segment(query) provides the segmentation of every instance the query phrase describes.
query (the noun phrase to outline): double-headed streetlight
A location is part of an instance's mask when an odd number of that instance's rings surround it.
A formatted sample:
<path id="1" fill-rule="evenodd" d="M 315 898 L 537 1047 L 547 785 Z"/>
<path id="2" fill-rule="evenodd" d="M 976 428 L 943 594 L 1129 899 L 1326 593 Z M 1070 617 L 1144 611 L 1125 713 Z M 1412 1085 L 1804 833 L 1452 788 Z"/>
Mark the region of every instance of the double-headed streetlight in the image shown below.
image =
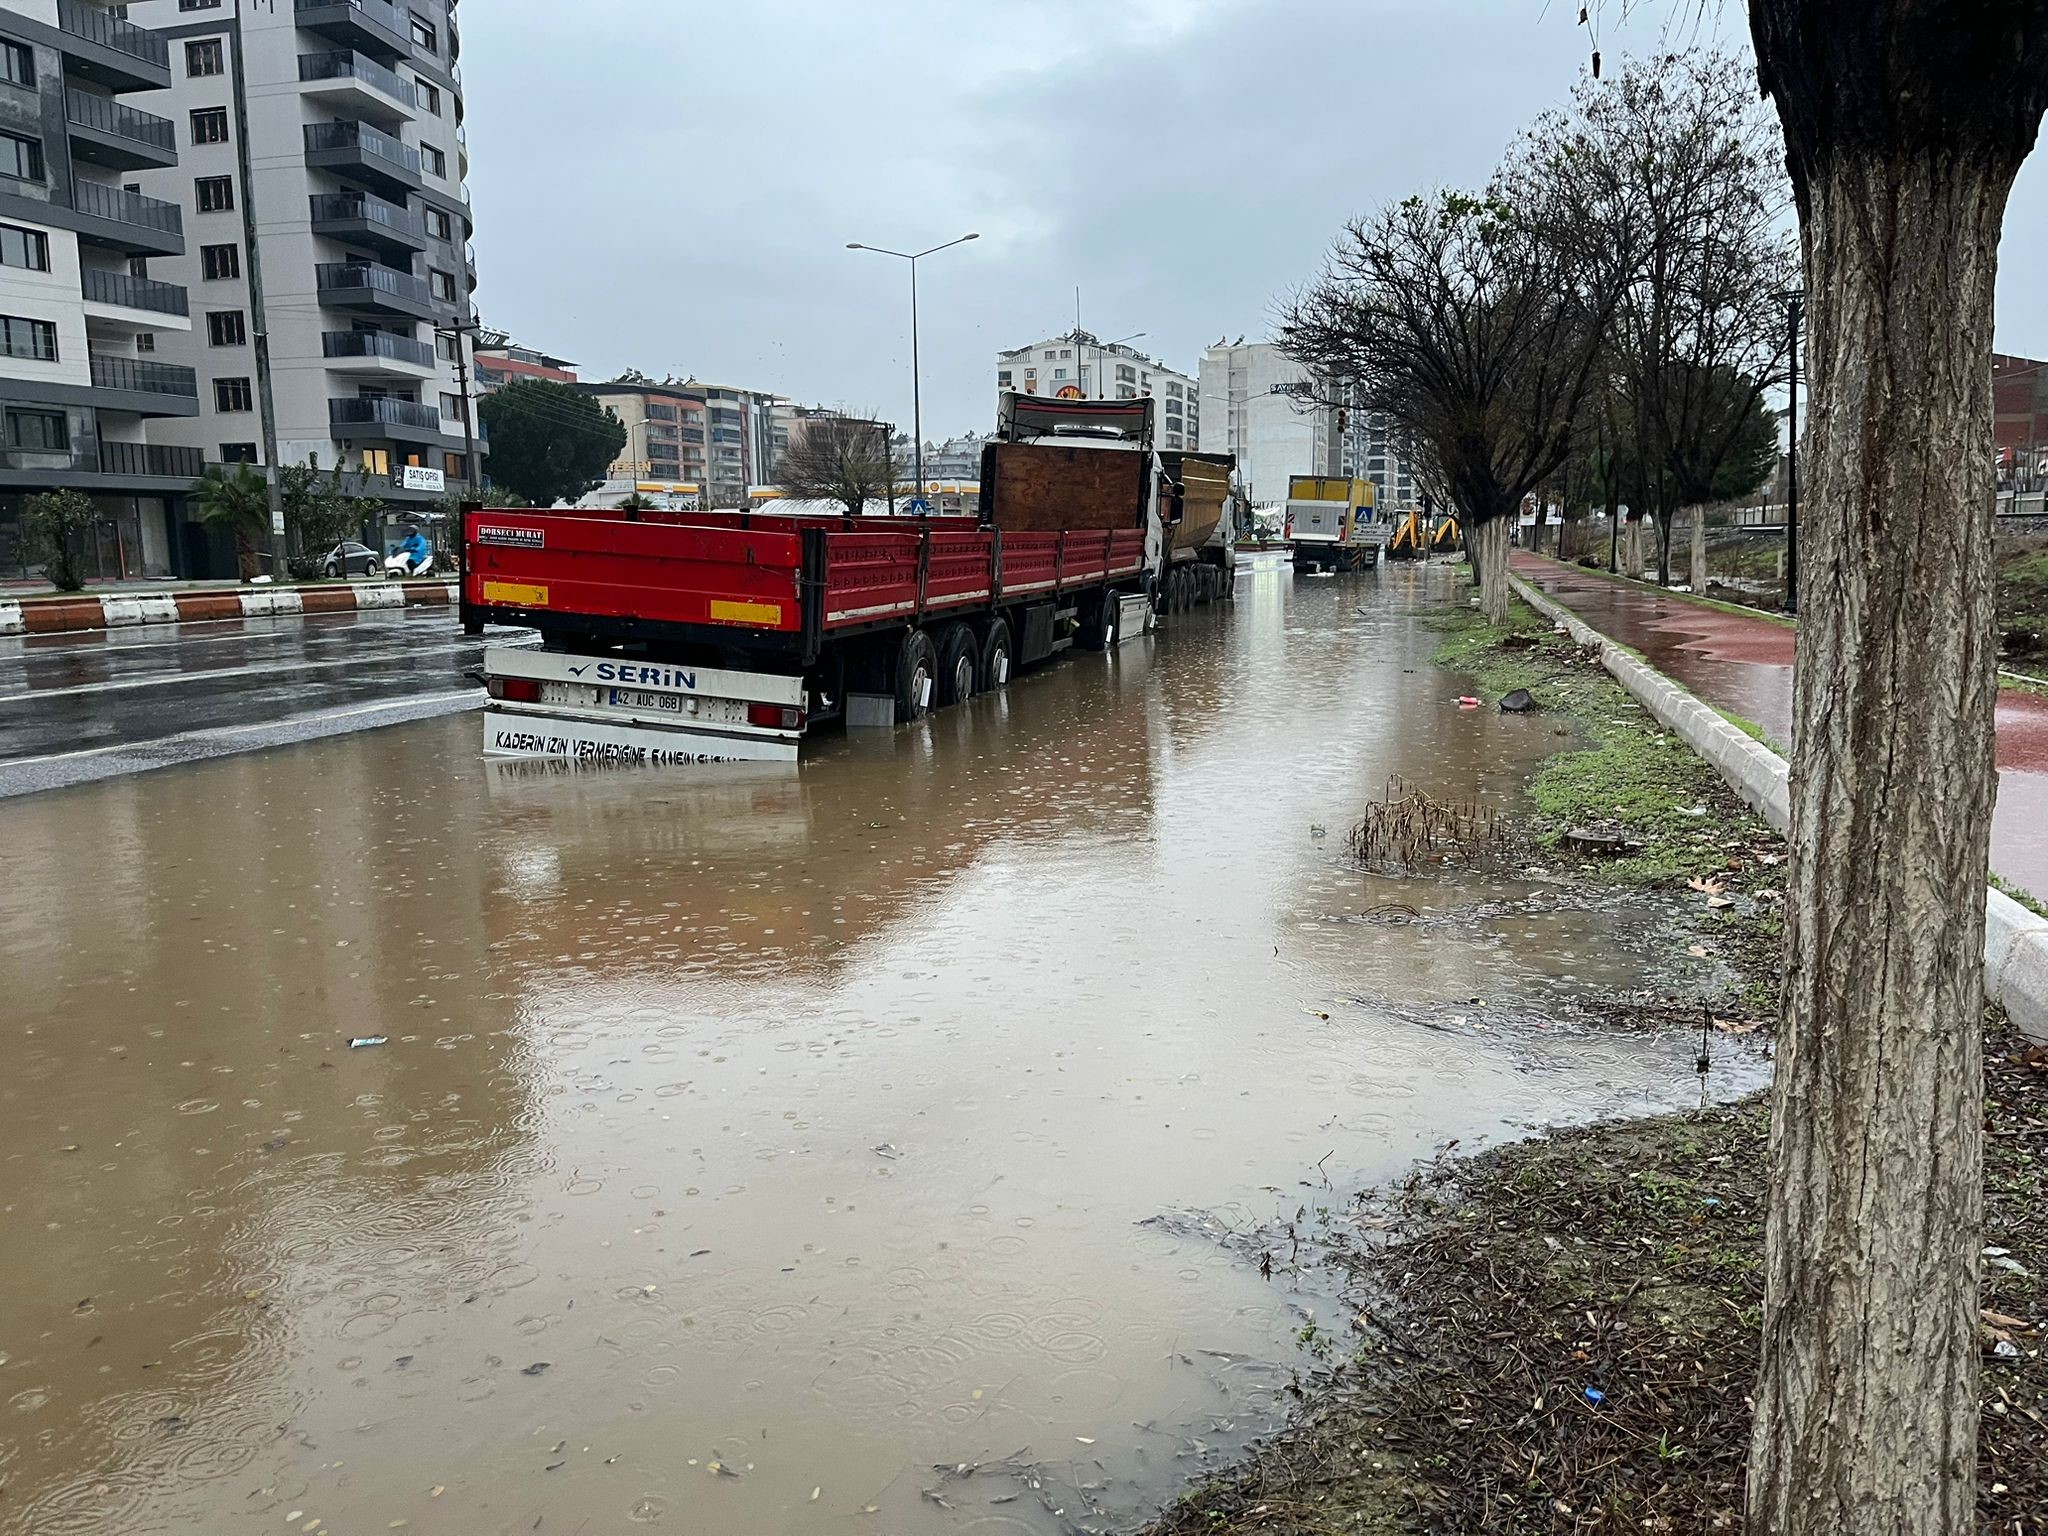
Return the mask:
<path id="1" fill-rule="evenodd" d="M 921 392 L 919 373 L 916 263 L 923 258 L 954 246 L 978 239 L 978 233 L 970 233 L 914 254 L 852 242 L 848 243 L 847 249 L 869 251 L 906 260 L 910 265 L 912 315 L 914 452 L 916 487 L 913 510 L 924 510 L 924 476 L 922 459 Z"/>

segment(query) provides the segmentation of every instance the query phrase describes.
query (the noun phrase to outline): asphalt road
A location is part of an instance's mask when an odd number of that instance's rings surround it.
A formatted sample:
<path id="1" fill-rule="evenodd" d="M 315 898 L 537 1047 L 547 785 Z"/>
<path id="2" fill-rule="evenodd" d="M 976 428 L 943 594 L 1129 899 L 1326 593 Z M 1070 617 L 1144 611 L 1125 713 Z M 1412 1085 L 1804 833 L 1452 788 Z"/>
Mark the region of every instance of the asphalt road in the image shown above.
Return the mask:
<path id="1" fill-rule="evenodd" d="M 474 707 L 483 696 L 472 678 L 484 641 L 461 636 L 451 607 L 225 621 L 0 639 L 0 797 Z"/>

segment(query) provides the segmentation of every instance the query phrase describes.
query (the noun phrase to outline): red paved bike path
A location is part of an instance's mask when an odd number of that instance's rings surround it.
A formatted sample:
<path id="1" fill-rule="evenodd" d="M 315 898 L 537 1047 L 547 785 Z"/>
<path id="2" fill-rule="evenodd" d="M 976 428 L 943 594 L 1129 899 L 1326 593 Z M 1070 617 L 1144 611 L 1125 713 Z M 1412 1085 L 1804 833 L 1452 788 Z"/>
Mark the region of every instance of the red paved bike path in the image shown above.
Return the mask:
<path id="1" fill-rule="evenodd" d="M 1512 559 L 1517 573 L 1575 612 L 1591 627 L 1639 652 L 1651 664 L 1717 708 L 1755 722 L 1782 752 L 1792 738 L 1794 630 L 1787 625 L 1705 606 L 1643 586 L 1518 552 Z M 2048 696 L 2004 688 L 1997 706 L 1997 754 L 2000 782 L 1992 833 L 1991 865 L 1999 876 L 2036 894 L 2048 897 Z"/>

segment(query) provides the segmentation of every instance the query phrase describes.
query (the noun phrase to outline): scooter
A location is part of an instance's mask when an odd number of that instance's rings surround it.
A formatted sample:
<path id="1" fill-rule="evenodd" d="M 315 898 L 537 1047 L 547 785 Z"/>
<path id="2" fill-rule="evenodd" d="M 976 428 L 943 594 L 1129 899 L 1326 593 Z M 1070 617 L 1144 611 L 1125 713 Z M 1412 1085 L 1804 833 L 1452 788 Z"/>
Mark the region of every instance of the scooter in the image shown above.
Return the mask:
<path id="1" fill-rule="evenodd" d="M 400 549 L 385 558 L 384 573 L 387 579 L 403 579 L 420 577 L 428 574 L 433 570 L 434 558 L 431 551 L 422 552 L 416 559 Z"/>

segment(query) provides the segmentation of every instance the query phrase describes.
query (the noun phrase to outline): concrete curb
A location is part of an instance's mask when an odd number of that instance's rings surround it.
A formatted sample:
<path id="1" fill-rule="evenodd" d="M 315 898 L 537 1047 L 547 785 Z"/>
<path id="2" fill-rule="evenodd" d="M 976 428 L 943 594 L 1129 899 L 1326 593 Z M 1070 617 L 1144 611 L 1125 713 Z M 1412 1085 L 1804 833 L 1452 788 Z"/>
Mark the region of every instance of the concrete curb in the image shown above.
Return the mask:
<path id="1" fill-rule="evenodd" d="M 147 625 L 454 604 L 460 598 L 457 584 L 450 582 L 388 582 L 382 581 L 304 587 L 270 586 L 0 601 L 0 635 L 62 633 Z"/>
<path id="2" fill-rule="evenodd" d="M 1746 734 L 1698 698 L 1580 620 L 1575 614 L 1519 576 L 1510 576 L 1517 593 L 1535 609 L 1565 629 L 1576 644 L 1596 651 L 1605 669 L 1660 722 L 1717 769 L 1743 801 L 1780 832 L 1789 832 L 1789 768 L 1784 758 Z M 1984 957 L 1986 995 L 2004 1006 L 2010 1019 L 2029 1037 L 2048 1044 L 2048 918 L 2040 917 L 1995 889 L 1987 889 Z"/>

